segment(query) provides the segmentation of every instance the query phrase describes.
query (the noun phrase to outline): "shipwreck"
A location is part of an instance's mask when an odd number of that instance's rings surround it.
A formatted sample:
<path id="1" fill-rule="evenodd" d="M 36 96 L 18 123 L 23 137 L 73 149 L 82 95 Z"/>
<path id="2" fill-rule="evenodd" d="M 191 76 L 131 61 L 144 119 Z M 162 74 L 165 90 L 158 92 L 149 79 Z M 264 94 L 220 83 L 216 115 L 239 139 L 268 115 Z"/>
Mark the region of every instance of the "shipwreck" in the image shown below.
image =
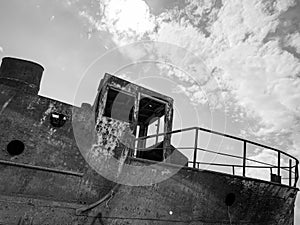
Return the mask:
<path id="1" fill-rule="evenodd" d="M 179 130 L 173 130 L 173 99 L 164 95 L 109 74 L 105 74 L 99 85 L 97 96 L 93 105 L 85 103 L 78 107 L 38 95 L 44 68 L 39 64 L 25 60 L 7 57 L 2 59 L 0 71 L 0 127 L 0 224 L 7 225 L 80 225 L 105 224 L 122 225 L 126 224 L 145 225 L 178 225 L 231 224 L 290 225 L 294 224 L 294 206 L 297 193 L 298 169 L 299 160 L 283 151 L 241 138 L 199 127 L 183 128 Z M 215 135 L 240 143 L 240 154 L 231 154 L 200 147 L 200 132 Z M 246 156 L 250 151 L 249 146 L 256 146 L 273 152 L 277 158 L 275 166 L 265 162 L 254 162 Z M 206 152 L 230 159 L 222 163 L 199 161 L 197 156 L 202 152 Z M 193 140 L 188 146 L 181 147 L 174 144 L 175 134 L 190 132 Z M 248 176 L 248 171 L 253 168 L 260 170 L 270 170 L 269 177 L 265 179 Z M 183 154 L 187 149 L 192 152 L 190 158 Z M 213 170 L 217 167 L 228 169 L 224 172 Z M 208 164 L 212 166 L 204 169 L 200 166 Z M 231 158 L 237 159 L 239 163 L 232 163 Z"/>

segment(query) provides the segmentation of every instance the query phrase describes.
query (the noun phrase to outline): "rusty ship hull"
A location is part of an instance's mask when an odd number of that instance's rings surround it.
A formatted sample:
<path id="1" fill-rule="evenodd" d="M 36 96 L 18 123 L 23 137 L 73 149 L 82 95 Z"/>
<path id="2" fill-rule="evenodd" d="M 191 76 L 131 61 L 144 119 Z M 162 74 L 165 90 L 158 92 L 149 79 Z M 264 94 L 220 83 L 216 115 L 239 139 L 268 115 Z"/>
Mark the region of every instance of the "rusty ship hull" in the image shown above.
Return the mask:
<path id="1" fill-rule="evenodd" d="M 296 176 L 291 185 L 287 185 L 272 181 L 265 181 L 244 176 L 233 175 L 190 167 L 186 165 L 180 167 L 176 174 L 160 182 L 145 186 L 134 186 L 123 184 L 118 184 L 100 175 L 88 164 L 79 149 L 78 145 L 89 145 L 93 138 L 88 135 L 90 126 L 95 122 L 93 111 L 99 113 L 99 109 L 84 103 L 79 109 L 77 128 L 87 133 L 80 140 L 76 140 L 71 119 L 75 106 L 70 105 L 38 95 L 40 81 L 43 69 L 40 65 L 23 60 L 9 58 L 5 58 L 0 69 L 0 101 L 2 106 L 0 121 L 0 224 L 6 225 L 27 224 L 33 225 L 44 224 L 52 225 L 65 224 L 75 225 L 84 224 L 114 224 L 158 225 L 177 224 L 187 225 L 222 224 L 233 224 L 290 225 L 294 224 L 294 206 L 297 193 L 296 183 L 298 178 L 297 170 L 298 162 L 293 166 Z M 158 156 L 164 158 L 168 153 L 161 150 L 162 154 L 135 157 L 142 154 L 133 154 L 127 158 L 127 163 L 138 166 L 146 166 L 155 162 Z M 179 166 L 175 163 L 162 161 L 161 166 L 167 169 Z M 152 169 L 150 173 L 145 174 L 145 178 L 158 176 L 161 170 Z M 165 131 L 170 132 L 172 120 L 166 120 Z M 167 106 L 164 112 L 167 118 L 172 119 L 171 111 Z M 107 76 L 107 83 L 113 79 L 115 83 L 119 83 L 118 79 Z M 164 141 L 168 144 L 170 138 L 166 136 Z M 167 103 L 172 101 L 167 99 Z M 140 136 L 146 134 L 142 132 Z"/>

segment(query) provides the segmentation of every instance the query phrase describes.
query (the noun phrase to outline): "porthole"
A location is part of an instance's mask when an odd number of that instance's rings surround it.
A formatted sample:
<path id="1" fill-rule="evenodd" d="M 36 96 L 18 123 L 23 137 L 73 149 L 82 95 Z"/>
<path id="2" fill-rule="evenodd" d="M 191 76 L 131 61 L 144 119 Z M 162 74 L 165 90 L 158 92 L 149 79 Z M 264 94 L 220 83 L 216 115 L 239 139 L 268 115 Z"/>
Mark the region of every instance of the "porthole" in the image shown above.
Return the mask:
<path id="1" fill-rule="evenodd" d="M 50 118 L 50 122 L 53 127 L 62 127 L 65 123 L 67 119 L 66 115 L 59 113 L 53 112 L 52 114 L 51 112 Z"/>
<path id="2" fill-rule="evenodd" d="M 234 193 L 231 193 L 227 194 L 227 195 L 225 199 L 225 204 L 228 206 L 232 206 L 234 204 L 236 197 Z"/>
<path id="3" fill-rule="evenodd" d="M 10 142 L 9 143 L 7 146 L 7 152 L 12 156 L 14 156 L 22 154 L 25 148 L 25 146 L 23 142 L 19 140 L 14 140 Z"/>

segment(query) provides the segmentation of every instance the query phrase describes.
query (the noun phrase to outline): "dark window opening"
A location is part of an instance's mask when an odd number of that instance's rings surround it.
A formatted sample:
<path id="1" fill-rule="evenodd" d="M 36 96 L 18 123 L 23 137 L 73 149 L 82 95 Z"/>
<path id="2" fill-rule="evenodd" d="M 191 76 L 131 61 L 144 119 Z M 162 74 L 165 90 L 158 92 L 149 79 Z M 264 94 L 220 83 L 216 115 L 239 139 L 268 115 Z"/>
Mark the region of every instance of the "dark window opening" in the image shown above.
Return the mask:
<path id="1" fill-rule="evenodd" d="M 163 161 L 163 142 L 161 142 L 156 145 L 152 146 L 149 148 L 143 149 L 139 151 L 137 157 L 139 158 L 146 159 L 154 161 Z"/>
<path id="2" fill-rule="evenodd" d="M 62 127 L 65 123 L 67 119 L 67 118 L 64 114 L 53 112 L 52 114 L 51 112 L 50 118 L 50 122 L 53 127 Z"/>
<path id="3" fill-rule="evenodd" d="M 231 193 L 227 194 L 227 195 L 225 199 L 225 204 L 228 206 L 232 206 L 235 201 L 236 198 L 234 193 Z"/>
<path id="4" fill-rule="evenodd" d="M 155 118 L 159 118 L 165 115 L 165 110 L 166 104 L 159 101 L 156 101 L 154 98 L 144 97 L 140 100 L 138 116 L 138 123 L 145 124 L 150 124 L 153 119 Z"/>
<path id="5" fill-rule="evenodd" d="M 134 104 L 135 100 L 134 96 L 120 92 L 116 90 L 109 88 L 107 95 L 107 98 L 105 107 L 103 115 L 114 119 L 124 121 L 129 123 L 133 122 Z"/>
<path id="6" fill-rule="evenodd" d="M 14 140 L 10 142 L 9 143 L 7 146 L 7 152 L 12 156 L 14 156 L 22 154 L 25 148 L 25 146 L 23 142 L 19 140 Z"/>

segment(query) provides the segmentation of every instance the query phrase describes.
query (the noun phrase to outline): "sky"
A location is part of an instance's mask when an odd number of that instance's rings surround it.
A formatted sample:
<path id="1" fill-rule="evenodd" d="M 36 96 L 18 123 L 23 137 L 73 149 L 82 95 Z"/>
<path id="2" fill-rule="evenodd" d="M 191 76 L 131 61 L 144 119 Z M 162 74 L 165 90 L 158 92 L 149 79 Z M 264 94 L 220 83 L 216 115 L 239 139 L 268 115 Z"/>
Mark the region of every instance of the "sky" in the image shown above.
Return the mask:
<path id="1" fill-rule="evenodd" d="M 173 97 L 175 101 L 175 117 L 174 128 L 187 127 L 197 125 L 242 137 L 279 148 L 300 159 L 300 0 L 138 0 L 55 0 L 51 1 L 41 0 L 1 0 L 0 5 L 0 57 L 11 56 L 32 60 L 43 65 L 45 69 L 39 94 L 72 104 L 79 105 L 83 102 L 93 102 L 99 81 L 105 72 L 115 74 Z M 251 158 L 266 161 L 274 161 L 274 154 L 260 149 L 254 149 Z M 297 221 L 300 221 L 300 201 L 297 201 Z M 229 144 L 225 148 L 229 151 L 235 151 Z"/>

